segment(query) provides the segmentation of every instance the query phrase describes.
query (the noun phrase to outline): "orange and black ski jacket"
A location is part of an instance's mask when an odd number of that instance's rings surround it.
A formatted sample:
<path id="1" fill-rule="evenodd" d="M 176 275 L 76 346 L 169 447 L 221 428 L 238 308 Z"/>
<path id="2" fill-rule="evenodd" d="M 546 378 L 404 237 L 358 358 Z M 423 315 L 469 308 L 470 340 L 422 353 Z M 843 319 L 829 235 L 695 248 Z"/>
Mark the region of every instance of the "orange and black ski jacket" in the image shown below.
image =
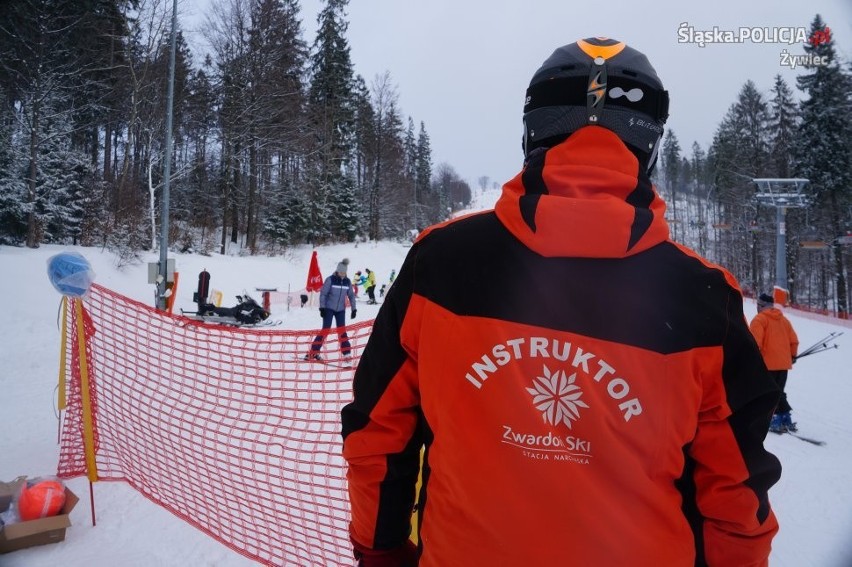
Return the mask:
<path id="1" fill-rule="evenodd" d="M 752 320 L 750 327 L 764 359 L 766 365 L 769 370 L 788 370 L 792 368 L 792 362 L 798 351 L 799 340 L 791 324 L 783 315 L 781 311 L 775 308 L 765 308 L 756 315 Z"/>
<path id="2" fill-rule="evenodd" d="M 422 487 L 418 498 L 420 567 L 466 567 L 584 565 L 607 566 L 766 565 L 772 539 L 778 528 L 766 493 L 780 476 L 780 462 L 762 446 L 779 392 L 767 374 L 743 313 L 741 293 L 731 274 L 669 240 L 663 204 L 635 158 L 615 135 L 599 127 L 585 127 L 557 146 L 533 155 L 521 173 L 506 184 L 494 209 L 430 228 L 413 246 L 377 318 L 354 379 L 354 400 L 341 411 L 352 515 L 351 536 L 357 546 L 377 550 L 395 548 L 409 537 L 421 448 L 425 446 Z"/>

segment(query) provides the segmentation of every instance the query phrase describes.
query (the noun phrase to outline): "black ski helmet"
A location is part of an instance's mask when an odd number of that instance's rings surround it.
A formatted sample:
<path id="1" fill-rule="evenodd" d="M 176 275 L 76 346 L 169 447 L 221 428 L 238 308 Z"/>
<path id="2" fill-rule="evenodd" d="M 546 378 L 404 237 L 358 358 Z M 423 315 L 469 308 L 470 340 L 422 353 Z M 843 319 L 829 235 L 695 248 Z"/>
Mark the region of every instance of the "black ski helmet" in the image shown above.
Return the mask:
<path id="1" fill-rule="evenodd" d="M 523 120 L 524 124 L 523 148 L 526 159 L 535 148 L 552 146 L 564 140 L 579 128 L 588 125 L 597 125 L 613 131 L 627 145 L 649 172 L 654 166 L 668 112 L 669 101 L 668 94 L 646 56 L 622 42 L 610 38 L 596 37 L 577 41 L 556 49 L 534 75 L 526 92 Z"/>

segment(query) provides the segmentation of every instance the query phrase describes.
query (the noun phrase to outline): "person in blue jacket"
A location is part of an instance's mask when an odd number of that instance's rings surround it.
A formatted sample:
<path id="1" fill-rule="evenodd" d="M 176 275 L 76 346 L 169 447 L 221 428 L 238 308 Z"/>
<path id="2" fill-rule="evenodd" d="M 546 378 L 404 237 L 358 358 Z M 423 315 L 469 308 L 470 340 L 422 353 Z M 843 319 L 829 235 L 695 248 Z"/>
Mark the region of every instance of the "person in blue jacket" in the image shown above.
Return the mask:
<path id="1" fill-rule="evenodd" d="M 327 333 L 326 329 L 330 329 L 333 319 L 336 324 L 342 356 L 347 360 L 351 355 L 351 346 L 345 328 L 345 318 L 346 302 L 347 296 L 351 307 L 350 317 L 354 319 L 357 313 L 356 306 L 356 299 L 351 282 L 347 276 L 349 260 L 345 258 L 337 265 L 336 271 L 324 281 L 320 294 L 320 314 L 322 318 L 322 331 L 315 337 L 309 353 L 305 356 L 305 360 L 321 360 L 320 351 Z"/>
<path id="2" fill-rule="evenodd" d="M 355 272 L 355 276 L 353 279 L 353 286 L 356 297 L 358 296 L 358 288 L 367 282 L 367 277 L 363 275 L 360 270 Z"/>

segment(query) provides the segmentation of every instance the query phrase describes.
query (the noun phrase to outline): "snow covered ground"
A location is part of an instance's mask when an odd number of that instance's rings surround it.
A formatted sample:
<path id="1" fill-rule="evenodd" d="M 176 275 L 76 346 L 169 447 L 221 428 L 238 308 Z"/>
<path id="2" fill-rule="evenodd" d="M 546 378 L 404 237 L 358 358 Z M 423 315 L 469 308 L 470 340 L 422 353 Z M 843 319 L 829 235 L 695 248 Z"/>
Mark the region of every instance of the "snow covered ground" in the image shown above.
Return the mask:
<path id="1" fill-rule="evenodd" d="M 852 421 L 848 407 L 852 398 L 852 328 L 788 313 L 805 347 L 834 331 L 845 331 L 838 348 L 800 360 L 790 374 L 788 393 L 801 434 L 827 442 L 822 448 L 792 437 L 770 434 L 766 446 L 782 460 L 785 473 L 769 495 L 781 525 L 770 562 L 773 567 L 849 567 L 852 563 L 852 483 L 848 481 L 852 463 Z M 47 258 L 69 247 L 44 246 L 36 250 L 0 246 L 0 297 L 4 298 L 3 322 L 0 326 L 0 480 L 10 480 L 22 474 L 33 477 L 55 473 L 58 458 L 56 402 L 59 343 L 57 316 L 60 297 L 50 284 L 46 274 Z M 121 482 L 95 484 L 97 527 L 92 526 L 86 479 L 73 479 L 68 484 L 81 497 L 64 542 L 0 556 L 0 565 L 8 567 L 89 566 L 93 567 L 212 566 L 231 567 L 254 564 L 152 503 Z M 211 287 L 224 291 L 224 305 L 233 305 L 235 295 L 245 290 L 259 299 L 258 286 L 297 291 L 304 287 L 312 248 L 303 247 L 290 250 L 285 257 L 258 257 L 175 255 L 182 277 L 175 307 L 189 309 L 199 270 L 206 268 L 211 274 Z M 322 276 L 328 276 L 342 257 L 350 258 L 350 272 L 369 267 L 377 272 L 379 286 L 387 281 L 390 270 L 399 268 L 408 249 L 403 243 L 383 242 L 318 247 Z M 153 302 L 153 286 L 147 284 L 147 267 L 143 264 L 117 269 L 112 255 L 95 248 L 76 249 L 92 263 L 99 284 L 146 303 Z M 272 317 L 282 320 L 283 328 L 304 329 L 320 326 L 316 308 L 277 305 Z M 373 319 L 379 307 L 365 305 L 362 292 L 357 319 Z M 754 302 L 747 302 L 747 317 L 755 315 Z M 145 257 L 145 262 L 158 260 L 154 254 Z"/>

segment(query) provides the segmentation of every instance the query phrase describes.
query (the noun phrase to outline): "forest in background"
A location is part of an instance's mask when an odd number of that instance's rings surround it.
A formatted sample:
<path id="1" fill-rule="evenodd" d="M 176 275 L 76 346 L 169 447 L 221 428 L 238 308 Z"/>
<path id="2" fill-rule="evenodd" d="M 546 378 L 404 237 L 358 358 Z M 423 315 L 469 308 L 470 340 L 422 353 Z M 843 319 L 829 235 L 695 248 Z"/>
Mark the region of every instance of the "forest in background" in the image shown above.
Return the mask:
<path id="1" fill-rule="evenodd" d="M 818 14 L 810 24 L 811 42 L 803 47 L 806 55 L 821 64 L 803 66 L 795 84 L 801 95 L 801 101 L 779 73 L 769 93 L 761 93 L 751 79 L 742 85 L 737 98 L 720 121 L 708 150 L 693 142 L 692 148 L 681 148 L 675 132 L 666 131 L 653 180 L 668 204 L 667 216 L 673 238 L 732 271 L 747 293 L 771 292 L 776 279 L 777 208 L 765 197 L 769 189 L 752 181 L 756 179 L 806 179 L 801 207 L 785 208 L 785 228 L 787 287 L 792 303 L 848 316 L 850 286 L 848 270 L 852 259 L 852 65 L 839 59 L 829 27 Z M 793 190 L 775 187 L 772 192 Z"/>
<path id="2" fill-rule="evenodd" d="M 298 0 L 214 0 L 202 30 L 206 46 L 190 46 L 180 30 L 177 37 L 169 225 L 169 245 L 182 252 L 276 254 L 295 244 L 410 237 L 412 231 L 442 220 L 471 201 L 471 188 L 448 163 L 433 165 L 427 125 L 401 112 L 396 85 L 388 72 L 368 82 L 355 72 L 347 39 L 346 0 L 324 0 L 312 42 L 305 40 Z M 0 244 L 37 246 L 41 243 L 69 243 L 112 248 L 123 261 L 132 261 L 139 251 L 156 248 L 163 177 L 172 2 L 168 0 L 6 0 L 0 27 Z M 806 178 L 805 207 L 786 209 L 787 283 L 793 303 L 848 314 L 852 213 L 852 65 L 839 59 L 828 27 L 817 15 L 810 24 L 812 41 L 803 50 L 820 64 L 803 65 L 795 86 L 801 97 L 778 75 L 769 94 L 760 92 L 752 81 L 745 82 L 706 150 L 697 143 L 682 149 L 674 132 L 666 132 L 654 180 L 668 203 L 672 237 L 732 271 L 747 291 L 769 291 L 775 282 L 776 207 L 759 204 L 754 178 Z M 489 180 L 483 175 L 478 181 L 484 190 Z"/>
<path id="3" fill-rule="evenodd" d="M 470 201 L 470 188 L 447 163 L 433 168 L 428 130 L 399 108 L 397 88 L 388 72 L 368 83 L 354 71 L 346 36 L 345 0 L 328 0 L 319 14 L 317 36 L 310 47 L 304 38 L 298 0 L 215 0 L 202 31 L 209 51 L 194 50 L 178 32 L 175 66 L 172 173 L 170 177 L 170 243 L 185 250 L 226 252 L 232 243 L 251 253 L 274 252 L 294 243 L 405 237 L 409 231 L 445 219 L 448 209 Z M 0 39 L 0 242 L 35 246 L 44 241 L 110 246 L 127 254 L 155 246 L 163 165 L 172 1 L 163 0 L 13 0 L 5 7 Z"/>

